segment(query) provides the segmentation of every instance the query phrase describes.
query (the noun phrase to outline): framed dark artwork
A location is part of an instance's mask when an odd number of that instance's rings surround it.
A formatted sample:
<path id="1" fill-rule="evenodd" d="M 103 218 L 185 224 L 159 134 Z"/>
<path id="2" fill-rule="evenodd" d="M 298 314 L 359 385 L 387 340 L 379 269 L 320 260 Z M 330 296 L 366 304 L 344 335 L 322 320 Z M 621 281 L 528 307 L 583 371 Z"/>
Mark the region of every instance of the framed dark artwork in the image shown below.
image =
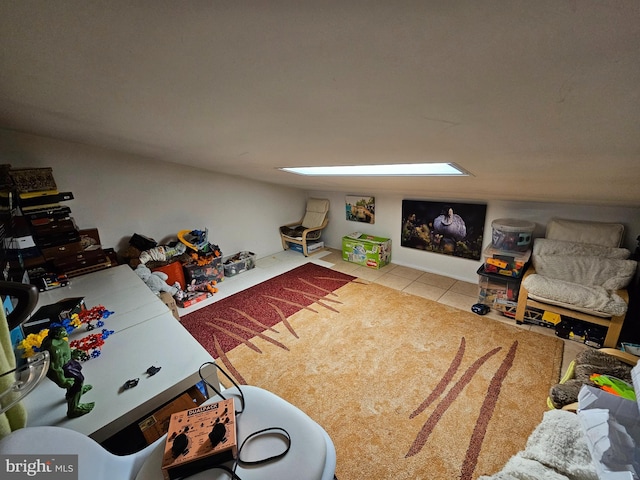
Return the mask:
<path id="1" fill-rule="evenodd" d="M 345 204 L 346 212 L 346 220 L 372 224 L 375 224 L 375 197 L 367 196 L 346 196 Z"/>
<path id="2" fill-rule="evenodd" d="M 475 204 L 409 200 L 402 200 L 402 221 L 401 246 L 443 254 L 477 260 L 481 258 L 486 209 L 486 204 Z"/>

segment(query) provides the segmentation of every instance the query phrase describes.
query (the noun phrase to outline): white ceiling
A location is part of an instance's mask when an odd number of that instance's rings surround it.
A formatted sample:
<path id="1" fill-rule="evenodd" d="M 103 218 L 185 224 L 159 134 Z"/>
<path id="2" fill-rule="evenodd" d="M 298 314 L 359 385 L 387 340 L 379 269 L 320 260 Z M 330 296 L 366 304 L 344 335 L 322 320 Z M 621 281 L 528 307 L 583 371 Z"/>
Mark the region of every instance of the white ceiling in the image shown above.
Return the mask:
<path id="1" fill-rule="evenodd" d="M 115 149 L 228 174 L 309 189 L 343 191 L 356 194 L 401 194 L 406 198 L 504 199 L 640 206 L 640 3 L 636 0 L 542 0 L 234 1 L 122 1 L 4 0 L 0 2 L 0 127 Z M 466 178 L 309 179 L 277 171 L 277 166 L 406 162 L 453 161 L 474 175 Z"/>

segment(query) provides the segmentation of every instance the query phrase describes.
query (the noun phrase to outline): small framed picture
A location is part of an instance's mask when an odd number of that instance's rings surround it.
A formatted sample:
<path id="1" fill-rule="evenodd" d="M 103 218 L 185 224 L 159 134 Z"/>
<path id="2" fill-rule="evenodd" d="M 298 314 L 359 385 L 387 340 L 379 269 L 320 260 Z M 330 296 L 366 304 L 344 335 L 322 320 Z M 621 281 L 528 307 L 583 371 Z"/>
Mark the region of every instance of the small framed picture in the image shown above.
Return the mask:
<path id="1" fill-rule="evenodd" d="M 352 221 L 373 224 L 375 223 L 375 197 L 369 196 L 359 196 L 351 195 L 346 197 L 346 219 Z"/>

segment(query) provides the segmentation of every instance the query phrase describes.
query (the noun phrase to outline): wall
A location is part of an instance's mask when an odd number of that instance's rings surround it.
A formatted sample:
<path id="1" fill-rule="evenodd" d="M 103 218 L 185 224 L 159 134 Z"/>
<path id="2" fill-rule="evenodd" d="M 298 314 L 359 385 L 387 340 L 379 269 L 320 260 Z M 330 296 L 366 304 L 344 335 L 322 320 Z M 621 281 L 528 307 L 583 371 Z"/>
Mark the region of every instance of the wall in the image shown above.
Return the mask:
<path id="1" fill-rule="evenodd" d="M 209 228 L 210 240 L 220 246 L 225 255 L 244 250 L 254 251 L 259 258 L 282 250 L 277 226 L 302 218 L 307 193 L 300 190 L 267 184 L 151 160 L 122 153 L 34 136 L 0 130 L 0 163 L 10 163 L 14 168 L 51 166 L 60 190 L 72 191 L 76 199 L 68 203 L 79 228 L 98 227 L 104 247 L 118 248 L 125 245 L 132 233 L 139 233 L 161 241 L 183 229 Z M 308 195 L 327 198 L 331 200 L 330 223 L 322 237 L 326 245 L 340 249 L 342 236 L 357 231 L 392 238 L 392 259 L 394 263 L 471 282 L 477 282 L 477 270 L 481 262 L 411 249 L 400 246 L 402 195 L 379 195 L 374 192 L 354 192 L 376 197 L 376 223 L 372 225 L 349 221 L 345 217 L 345 193 L 313 191 Z M 530 220 L 537 224 L 535 236 L 543 236 L 546 223 L 552 216 L 624 223 L 627 233 L 624 246 L 632 250 L 636 249 L 636 238 L 640 233 L 640 208 L 606 207 L 548 203 L 531 203 L 512 201 L 487 201 L 484 244 L 490 243 L 491 220 L 507 217 Z M 424 196 L 424 200 L 457 202 L 455 198 L 435 199 Z"/>
<path id="2" fill-rule="evenodd" d="M 402 218 L 402 196 L 392 195 L 378 195 L 374 192 L 348 192 L 365 196 L 375 196 L 376 219 L 374 225 L 345 220 L 345 193 L 313 191 L 310 196 L 329 198 L 331 203 L 330 222 L 323 236 L 325 244 L 341 249 L 341 238 L 346 234 L 358 231 L 392 239 L 392 262 L 398 264 L 471 282 L 476 282 L 478 277 L 476 272 L 482 262 L 413 249 L 400 246 L 400 237 Z M 606 207 L 549 203 L 534 203 L 511 201 L 486 201 L 478 200 L 478 203 L 487 203 L 487 209 L 483 241 L 485 247 L 491 242 L 491 221 L 501 218 L 516 218 L 536 222 L 535 238 L 544 236 L 546 225 L 549 219 L 553 217 L 609 222 L 617 222 L 625 225 L 626 236 L 623 244 L 633 252 L 637 245 L 636 238 L 640 233 L 640 208 Z M 452 198 L 445 199 L 425 197 L 410 199 L 415 200 L 466 202 Z"/>
<path id="3" fill-rule="evenodd" d="M 167 163 L 154 162 L 148 159 L 93 147 L 35 136 L 19 134 L 0 129 L 0 163 L 11 164 L 13 168 L 28 167 L 51 167 L 59 190 L 73 192 L 75 199 L 67 203 L 79 228 L 98 227 L 103 247 L 118 248 L 125 246 L 133 233 L 138 233 L 162 242 L 183 229 L 209 229 L 209 241 L 219 245 L 225 255 L 248 249 L 260 257 L 282 250 L 277 226 L 302 218 L 306 197 L 305 191 L 257 182 Z"/>

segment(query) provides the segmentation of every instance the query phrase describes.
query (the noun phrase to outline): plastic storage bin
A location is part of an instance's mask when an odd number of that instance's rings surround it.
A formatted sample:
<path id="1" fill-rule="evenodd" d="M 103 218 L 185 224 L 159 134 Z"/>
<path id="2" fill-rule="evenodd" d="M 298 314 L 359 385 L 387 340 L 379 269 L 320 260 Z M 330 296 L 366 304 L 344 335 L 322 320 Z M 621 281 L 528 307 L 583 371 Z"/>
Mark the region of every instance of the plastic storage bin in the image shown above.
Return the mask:
<path id="1" fill-rule="evenodd" d="M 225 257 L 223 261 L 224 267 L 224 272 L 225 276 L 230 277 L 246 271 L 255 267 L 255 254 L 248 251 L 243 251 L 233 255 Z"/>
<path id="2" fill-rule="evenodd" d="M 213 281 L 220 282 L 224 280 L 224 269 L 222 265 L 222 257 L 215 257 L 210 263 L 203 265 L 192 264 L 184 265 L 184 271 L 185 281 L 187 285 L 192 283 L 195 279 L 195 284 L 200 284 Z"/>
<path id="3" fill-rule="evenodd" d="M 492 273 L 486 272 L 483 264 L 477 271 L 479 277 L 479 295 L 478 302 L 489 306 L 497 311 L 504 312 L 516 307 L 520 286 L 520 279 L 511 278 Z"/>
<path id="4" fill-rule="evenodd" d="M 520 278 L 524 272 L 531 256 L 531 249 L 524 252 L 513 252 L 501 250 L 490 245 L 485 248 L 483 253 L 485 260 L 484 269 L 486 273 L 492 273 L 508 277 Z"/>
<path id="5" fill-rule="evenodd" d="M 532 237 L 535 227 L 535 223 L 523 220 L 503 218 L 492 221 L 492 246 L 497 249 L 509 251 L 525 251 L 529 249 L 532 241 Z"/>
<path id="6" fill-rule="evenodd" d="M 168 276 L 166 283 L 169 285 L 174 285 L 175 282 L 179 283 L 182 290 L 185 290 L 186 286 L 184 271 L 183 267 L 181 263 L 176 261 L 166 265 L 152 268 L 151 270 L 154 272 L 158 271 L 164 273 Z"/>

